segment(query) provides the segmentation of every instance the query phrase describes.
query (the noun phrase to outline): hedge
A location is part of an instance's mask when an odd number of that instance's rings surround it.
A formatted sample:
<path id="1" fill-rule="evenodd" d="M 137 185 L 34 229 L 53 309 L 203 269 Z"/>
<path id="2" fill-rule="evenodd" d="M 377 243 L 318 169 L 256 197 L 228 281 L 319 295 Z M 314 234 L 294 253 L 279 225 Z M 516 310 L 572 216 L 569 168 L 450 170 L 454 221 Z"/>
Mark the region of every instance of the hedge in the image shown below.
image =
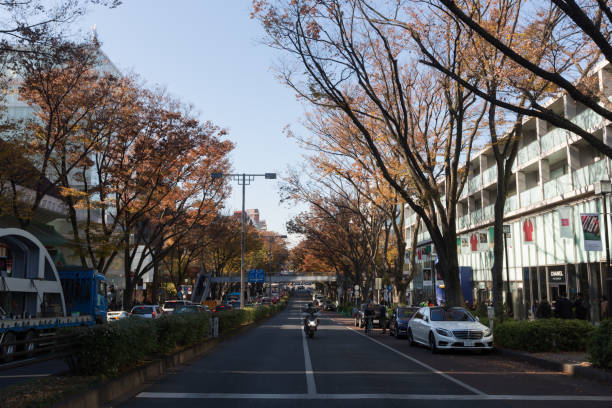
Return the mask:
<path id="1" fill-rule="evenodd" d="M 590 337 L 594 329 L 592 324 L 584 320 L 552 319 L 541 319 L 533 321 L 521 321 L 507 320 L 502 323 L 494 323 L 494 339 L 496 346 L 512 349 L 522 350 L 530 352 L 585 351 Z"/>
<path id="2" fill-rule="evenodd" d="M 600 324 L 593 332 L 588 347 L 591 364 L 604 368 L 612 368 L 612 319 L 606 319 L 600 323 Z"/>
<path id="3" fill-rule="evenodd" d="M 170 353 L 182 347 L 194 345 L 203 341 L 209 336 L 211 313 L 189 313 L 165 316 L 155 320 L 149 319 L 131 318 L 85 328 L 68 329 L 64 332 L 76 334 L 78 347 L 76 351 L 65 359 L 73 373 L 81 375 L 100 375 L 113 376 L 126 369 L 134 366 L 148 358 L 153 358 L 157 355 Z M 275 305 L 263 306 L 219 312 L 219 332 L 222 333 L 273 315 L 286 305 L 287 300 L 285 299 Z"/>

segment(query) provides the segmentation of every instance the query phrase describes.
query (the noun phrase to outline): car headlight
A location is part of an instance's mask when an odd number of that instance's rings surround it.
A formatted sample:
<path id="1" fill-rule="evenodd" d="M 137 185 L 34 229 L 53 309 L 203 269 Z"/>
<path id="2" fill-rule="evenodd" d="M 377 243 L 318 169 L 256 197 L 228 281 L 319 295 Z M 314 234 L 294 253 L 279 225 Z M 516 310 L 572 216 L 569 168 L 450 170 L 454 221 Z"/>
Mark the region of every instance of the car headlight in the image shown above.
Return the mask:
<path id="1" fill-rule="evenodd" d="M 446 337 L 453 337 L 452 333 L 448 330 L 443 329 L 441 328 L 437 328 L 436 331 L 439 334 Z"/>
<path id="2" fill-rule="evenodd" d="M 492 334 L 490 329 L 488 328 L 486 329 L 485 329 L 484 333 L 484 337 L 488 337 L 492 335 L 490 334 Z"/>

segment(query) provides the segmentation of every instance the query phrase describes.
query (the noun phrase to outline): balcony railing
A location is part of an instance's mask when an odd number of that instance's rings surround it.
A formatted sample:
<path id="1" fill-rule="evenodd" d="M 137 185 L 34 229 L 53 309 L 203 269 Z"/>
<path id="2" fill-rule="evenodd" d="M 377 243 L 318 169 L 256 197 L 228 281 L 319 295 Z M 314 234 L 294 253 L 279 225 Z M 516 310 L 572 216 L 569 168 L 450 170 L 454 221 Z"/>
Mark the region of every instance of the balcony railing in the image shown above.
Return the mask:
<path id="1" fill-rule="evenodd" d="M 542 200 L 542 195 L 541 191 L 540 186 L 536 186 L 520 193 L 520 199 L 521 207 L 525 207 L 530 205 L 541 200 Z"/>
<path id="2" fill-rule="evenodd" d="M 483 222 L 482 209 L 477 209 L 471 213 L 471 223 L 473 224 L 477 224 Z"/>
<path id="3" fill-rule="evenodd" d="M 602 117 L 590 109 L 586 109 L 586 110 L 575 116 L 571 121 L 578 126 L 584 129 L 584 130 L 588 130 L 593 128 L 599 125 L 602 121 Z"/>
<path id="4" fill-rule="evenodd" d="M 574 189 L 577 189 L 587 187 L 597 181 L 608 178 L 607 168 L 605 158 L 582 168 L 575 170 L 573 174 Z"/>
<path id="5" fill-rule="evenodd" d="M 541 137 L 541 148 L 543 153 L 547 152 L 553 149 L 558 146 L 565 144 L 566 141 L 565 130 L 560 128 L 553 128 L 545 134 L 545 135 Z"/>
<path id="6" fill-rule="evenodd" d="M 569 174 L 565 174 L 557 178 L 544 183 L 544 198 L 547 199 L 556 197 L 571 190 Z"/>
<path id="7" fill-rule="evenodd" d="M 463 229 L 468 227 L 470 224 L 469 220 L 469 216 L 466 214 L 467 215 L 459 216 L 458 219 L 458 225 L 459 229 Z"/>
<path id="8" fill-rule="evenodd" d="M 486 206 L 483 208 L 484 216 L 484 220 L 492 220 L 494 217 L 494 204 L 493 204 Z"/>
<path id="9" fill-rule="evenodd" d="M 475 192 L 480 186 L 481 184 L 481 179 L 480 174 L 468 179 L 468 192 L 471 193 Z"/>
<path id="10" fill-rule="evenodd" d="M 516 194 L 506 198 L 504 206 L 504 213 L 507 213 L 513 211 L 517 209 L 517 196 Z"/>
<path id="11" fill-rule="evenodd" d="M 483 184 L 487 184 L 491 182 L 496 181 L 497 175 L 497 168 L 498 167 L 494 166 L 487 169 L 483 172 Z"/>
<path id="12" fill-rule="evenodd" d="M 539 155 L 539 149 L 537 139 L 519 150 L 518 155 L 518 164 L 520 165 L 527 162 L 531 160 Z"/>

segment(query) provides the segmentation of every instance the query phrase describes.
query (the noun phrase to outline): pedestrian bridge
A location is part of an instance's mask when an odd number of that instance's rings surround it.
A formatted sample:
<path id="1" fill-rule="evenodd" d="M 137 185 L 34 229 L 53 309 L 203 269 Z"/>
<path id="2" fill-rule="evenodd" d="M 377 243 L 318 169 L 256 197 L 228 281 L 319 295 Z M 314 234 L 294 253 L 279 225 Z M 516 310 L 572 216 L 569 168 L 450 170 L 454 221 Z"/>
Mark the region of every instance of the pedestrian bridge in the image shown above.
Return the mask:
<path id="1" fill-rule="evenodd" d="M 312 282 L 336 282 L 336 275 L 288 275 L 276 274 L 265 277 L 265 283 L 289 283 Z M 223 276 L 221 277 L 211 277 L 209 281 L 220 283 L 235 283 L 240 282 L 240 276 Z M 245 282 L 247 278 L 245 275 Z"/>

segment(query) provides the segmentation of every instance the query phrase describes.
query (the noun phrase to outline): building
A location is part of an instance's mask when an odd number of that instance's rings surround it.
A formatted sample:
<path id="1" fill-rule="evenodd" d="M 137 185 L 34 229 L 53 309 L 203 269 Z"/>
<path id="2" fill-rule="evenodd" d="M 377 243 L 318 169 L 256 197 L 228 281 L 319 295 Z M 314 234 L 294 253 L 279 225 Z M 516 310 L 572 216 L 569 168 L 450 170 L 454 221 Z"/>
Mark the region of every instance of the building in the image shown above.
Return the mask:
<path id="1" fill-rule="evenodd" d="M 246 217 L 245 221 L 251 225 L 252 225 L 259 231 L 267 231 L 267 225 L 265 220 L 260 219 L 259 209 L 246 209 Z M 234 211 L 234 217 L 240 220 L 242 212 L 240 211 Z"/>
<path id="2" fill-rule="evenodd" d="M 504 281 L 508 272 L 515 306 L 522 306 L 526 312 L 538 301 L 553 300 L 558 296 L 573 298 L 579 294 L 590 300 L 592 317 L 597 317 L 599 312 L 598 297 L 602 295 L 605 287 L 605 245 L 585 238 L 583 224 L 598 233 L 602 221 L 603 205 L 602 196 L 595 194 L 595 183 L 601 180 L 610 180 L 611 161 L 573 133 L 555 127 L 540 119 L 529 118 L 524 121 L 524 134 L 514 166 L 504 212 L 504 224 L 511 226 L 507 241 L 508 266 L 504 258 Z M 491 148 L 486 148 L 471 159 L 468 178 L 457 207 L 458 255 L 462 278 L 472 276 L 471 294 L 474 300 L 481 301 L 491 298 L 492 283 L 490 269 L 493 263 L 492 242 L 493 209 L 496 195 L 496 167 Z M 547 107 L 593 133 L 606 144 L 612 145 L 612 124 L 565 95 L 550 102 Z M 416 274 L 410 289 L 415 297 L 431 296 L 444 285 L 431 274 L 435 263 L 435 251 L 425 227 L 421 225 L 418 241 Z M 612 97 L 612 67 L 603 63 L 596 70 L 600 88 Z M 409 243 L 417 215 L 408 207 L 405 230 Z M 611 208 L 610 197 L 606 196 L 607 208 Z M 601 215 L 582 218 L 584 214 Z"/>

